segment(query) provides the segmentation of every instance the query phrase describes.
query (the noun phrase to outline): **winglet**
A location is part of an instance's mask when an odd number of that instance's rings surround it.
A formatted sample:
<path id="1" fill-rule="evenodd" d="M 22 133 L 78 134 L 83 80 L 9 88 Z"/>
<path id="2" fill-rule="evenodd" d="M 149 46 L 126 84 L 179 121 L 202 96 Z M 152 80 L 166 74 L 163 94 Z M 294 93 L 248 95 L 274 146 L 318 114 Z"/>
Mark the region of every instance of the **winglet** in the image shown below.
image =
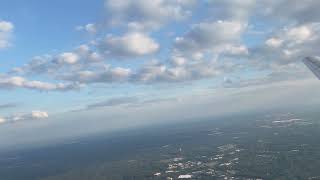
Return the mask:
<path id="1" fill-rule="evenodd" d="M 307 57 L 302 60 L 305 65 L 315 74 L 318 79 L 320 79 L 320 58 L 318 57 Z"/>

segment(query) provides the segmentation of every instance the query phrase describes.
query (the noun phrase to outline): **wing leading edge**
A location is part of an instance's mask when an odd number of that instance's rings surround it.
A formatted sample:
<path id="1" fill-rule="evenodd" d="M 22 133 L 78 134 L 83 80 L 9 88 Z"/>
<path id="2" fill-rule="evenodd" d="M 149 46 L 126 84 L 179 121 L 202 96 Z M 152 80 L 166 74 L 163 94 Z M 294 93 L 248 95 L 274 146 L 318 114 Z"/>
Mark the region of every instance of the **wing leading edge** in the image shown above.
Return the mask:
<path id="1" fill-rule="evenodd" d="M 320 58 L 318 57 L 307 57 L 303 59 L 303 63 L 316 75 L 319 80 L 320 78 Z"/>

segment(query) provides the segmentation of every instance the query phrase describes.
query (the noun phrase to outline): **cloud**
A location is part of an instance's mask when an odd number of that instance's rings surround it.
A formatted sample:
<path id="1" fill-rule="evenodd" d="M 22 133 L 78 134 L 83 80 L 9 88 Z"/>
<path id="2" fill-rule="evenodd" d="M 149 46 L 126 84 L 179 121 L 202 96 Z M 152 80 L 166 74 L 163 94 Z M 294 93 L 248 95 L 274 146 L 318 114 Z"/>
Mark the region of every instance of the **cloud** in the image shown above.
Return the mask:
<path id="1" fill-rule="evenodd" d="M 73 84 L 84 83 L 82 84 L 101 83 L 121 83 L 125 82 L 134 83 L 153 83 L 182 82 L 216 77 L 231 69 L 230 63 L 217 62 L 217 58 L 220 54 L 231 57 L 241 57 L 249 54 L 249 50 L 245 45 L 241 43 L 241 37 L 247 27 L 247 23 L 239 20 L 234 20 L 230 19 L 225 21 L 208 20 L 192 25 L 190 30 L 183 35 L 176 38 L 167 61 L 160 60 L 159 62 L 152 63 L 145 63 L 134 68 L 126 68 L 121 65 L 114 68 L 102 61 L 106 59 L 135 59 L 142 56 L 155 55 L 160 49 L 159 43 L 151 37 L 148 32 L 142 32 L 136 29 L 127 31 L 122 35 L 106 35 L 105 39 L 94 41 L 91 45 L 85 44 L 78 47 L 71 51 L 53 55 L 37 56 L 24 66 L 13 69 L 12 73 L 29 74 L 44 74 L 59 80 L 67 81 Z M 116 21 L 130 25 L 146 25 L 152 22 L 159 25 L 163 25 L 172 20 L 184 19 L 189 13 L 189 9 L 197 2 L 189 0 L 183 1 L 178 0 L 170 1 L 165 0 L 147 1 L 142 0 L 134 1 L 112 1 L 106 1 L 106 7 L 112 15 L 111 18 Z M 85 27 L 92 27 L 94 22 Z M 92 48 L 98 50 L 93 52 Z M 150 3 L 150 7 L 145 5 Z M 169 14 L 175 12 L 173 16 Z M 137 12 L 138 17 L 134 16 Z"/>
<path id="2" fill-rule="evenodd" d="M 153 1 L 139 0 L 106 0 L 105 5 L 109 20 L 108 31 L 100 33 L 104 38 L 96 38 L 71 50 L 52 55 L 35 56 L 28 64 L 12 69 L 13 79 L 7 78 L 6 83 L 2 82 L 3 86 L 21 87 L 32 89 L 62 90 L 66 87 L 58 88 L 58 84 L 69 85 L 70 89 L 79 84 L 110 83 L 129 83 L 138 84 L 143 83 L 147 84 L 154 83 L 177 83 L 219 77 L 223 78 L 233 73 L 241 73 L 242 70 L 255 72 L 261 76 L 272 73 L 302 72 L 299 60 L 306 55 L 320 55 L 314 48 L 319 46 L 319 23 L 313 21 L 317 13 L 310 14 L 307 10 L 314 11 L 310 4 L 317 5 L 313 1 L 303 6 L 302 2 L 294 0 L 296 4 L 301 4 L 301 8 L 293 8 L 287 11 L 275 12 L 283 7 L 287 0 L 272 1 L 236 0 L 210 0 L 202 3 L 200 10 L 208 16 L 196 18 L 190 21 L 186 21 L 185 27 L 190 27 L 185 32 L 177 31 L 173 42 L 160 41 L 162 33 L 156 34 L 154 30 L 165 25 L 171 25 L 170 22 L 184 20 L 192 15 L 194 8 L 199 2 L 191 0 L 157 0 Z M 64 82 L 59 84 L 30 81 L 24 78 L 24 83 L 16 83 L 21 75 L 43 75 L 47 78 Z M 94 33 L 98 31 L 99 23 L 92 22 L 83 26 L 79 26 L 78 29 Z M 249 31 L 258 31 L 260 27 L 264 33 L 249 38 Z M 299 17 L 302 12 L 308 13 L 308 20 L 304 22 Z M 276 18 L 282 16 L 280 23 L 274 23 Z M 160 43 L 164 42 L 165 46 L 160 48 Z M 139 59 L 140 62 L 127 62 Z M 265 71 L 263 75 L 259 74 L 259 71 Z M 118 32 L 120 33 L 107 34 L 111 32 Z"/>
<path id="3" fill-rule="evenodd" d="M 105 101 L 92 104 L 87 105 L 87 108 L 85 109 L 92 109 L 104 107 L 115 106 L 126 105 L 139 102 L 139 99 L 136 97 L 121 97 L 117 98 L 113 98 Z"/>
<path id="4" fill-rule="evenodd" d="M 259 15 L 271 19 L 279 21 L 278 22 L 289 23 L 291 22 L 299 24 L 303 24 L 307 23 L 316 22 L 318 21 L 320 16 L 320 12 L 318 10 L 319 5 L 320 7 L 320 2 L 315 0 L 308 0 L 304 1 L 296 0 L 265 0 L 260 3 L 259 4 L 258 2 L 259 6 L 257 9 Z"/>
<path id="5" fill-rule="evenodd" d="M 45 55 L 41 56 L 36 56 L 31 59 L 28 63 L 20 67 L 16 67 L 11 70 L 11 73 L 24 74 L 34 74 L 49 73 L 55 69 L 53 64 L 52 63 L 52 56 L 48 55 Z"/>
<path id="6" fill-rule="evenodd" d="M 106 12 L 109 18 L 108 22 L 109 22 L 113 25 L 121 25 L 133 27 L 140 30 L 150 29 L 154 29 L 158 28 L 167 23 L 171 21 L 179 21 L 191 16 L 191 12 L 190 9 L 196 4 L 196 0 L 151 0 L 153 1 L 147 0 L 106 0 L 105 3 Z"/>
<path id="7" fill-rule="evenodd" d="M 150 106 L 151 105 L 155 104 L 156 105 L 160 103 L 163 103 L 175 101 L 178 99 L 174 98 L 161 98 L 143 99 L 133 96 L 127 96 L 123 97 L 111 98 L 110 99 L 87 105 L 86 107 L 81 109 L 75 110 L 73 112 L 88 110 L 91 110 L 99 108 L 110 107 L 124 106 L 129 107 L 142 107 L 146 105 Z"/>
<path id="8" fill-rule="evenodd" d="M 7 120 L 4 118 L 0 117 L 0 124 L 2 124 L 6 122 Z"/>
<path id="9" fill-rule="evenodd" d="M 34 119 L 44 119 L 49 117 L 48 113 L 44 111 L 32 111 L 31 114 L 31 118 Z"/>
<path id="10" fill-rule="evenodd" d="M 115 67 L 117 68 L 111 68 L 107 67 L 109 68 L 102 70 L 104 71 L 91 71 L 87 70 L 83 71 L 79 71 L 61 75 L 57 77 L 60 79 L 74 82 L 87 83 L 87 84 L 94 83 L 102 83 L 121 82 L 127 82 L 131 74 L 131 70 L 127 68 Z"/>
<path id="11" fill-rule="evenodd" d="M 262 86 L 268 84 L 272 84 L 278 82 L 299 79 L 295 76 L 298 74 L 292 74 L 290 73 L 290 75 L 294 75 L 293 76 L 289 76 L 289 74 L 281 72 L 282 73 L 271 73 L 266 76 L 262 77 L 258 77 L 250 79 L 235 79 L 225 78 L 223 83 L 223 87 L 228 88 L 242 88 L 254 86 Z"/>
<path id="12" fill-rule="evenodd" d="M 43 111 L 41 111 L 35 110 L 30 113 L 22 114 L 18 114 L 10 116 L 6 118 L 6 122 L 13 122 L 29 120 L 36 120 L 47 119 L 49 116 L 47 112 Z"/>
<path id="13" fill-rule="evenodd" d="M 0 104 L 0 111 L 2 109 L 13 108 L 19 106 L 15 103 L 7 103 L 5 104 Z"/>
<path id="14" fill-rule="evenodd" d="M 319 46 L 319 22 L 320 14 L 317 7 L 320 5 L 318 1 L 308 0 L 309 1 L 289 0 L 279 0 L 247 1 L 230 0 L 224 1 L 209 1 L 210 8 L 214 9 L 212 17 L 214 19 L 235 20 L 243 23 L 248 22 L 250 27 L 265 33 L 254 36 L 261 36 L 258 38 L 265 38 L 265 41 L 261 44 L 257 44 L 253 47 L 248 48 L 248 52 L 252 53 L 243 65 L 253 69 L 267 70 L 276 74 L 280 73 L 288 75 L 296 74 L 307 73 L 303 70 L 304 66 L 300 62 L 303 57 L 310 55 L 319 55 L 319 53 L 313 48 Z M 248 32 L 242 34 L 242 37 L 246 38 Z M 262 22 L 263 26 L 259 23 L 256 22 Z"/>
<path id="15" fill-rule="evenodd" d="M 45 91 L 65 91 L 77 89 L 79 88 L 79 85 L 75 84 L 70 84 L 58 83 L 56 84 L 38 81 L 31 81 L 19 76 L 7 76 L 3 75 L 1 76 L 0 77 L 0 89 L 4 89 L 21 88 L 36 90 Z"/>
<path id="16" fill-rule="evenodd" d="M 29 62 L 20 67 L 15 67 L 9 72 L 13 74 L 26 75 L 32 75 L 36 74 L 53 75 L 60 74 L 67 69 L 69 72 L 75 69 L 78 70 L 84 67 L 87 68 L 98 63 L 102 62 L 105 58 L 98 52 L 94 51 L 86 44 L 82 44 L 74 49 L 73 51 L 67 52 L 63 52 L 56 55 L 48 55 L 48 54 L 40 56 L 36 56 L 32 58 Z"/>
<path id="17" fill-rule="evenodd" d="M 218 19 L 235 20 L 242 21 L 246 22 L 253 11 L 257 3 L 257 1 L 253 0 L 207 0 L 208 4 L 210 8 L 210 13 L 214 13 L 210 16 L 216 17 L 214 18 Z"/>
<path id="18" fill-rule="evenodd" d="M 178 37 L 175 40 L 174 47 L 177 53 L 184 54 L 190 54 L 200 52 L 229 53 L 233 53 L 237 51 L 239 53 L 243 52 L 247 53 L 246 47 L 240 43 L 241 36 L 246 29 L 247 25 L 239 21 L 215 21 L 211 22 L 202 22 L 198 24 L 193 25 L 190 31 L 185 34 L 184 36 Z"/>
<path id="19" fill-rule="evenodd" d="M 270 35 L 260 47 L 258 46 L 251 50 L 252 54 L 251 58 L 256 60 L 257 64 L 252 64 L 257 67 L 261 66 L 265 69 L 269 69 L 275 71 L 284 70 L 285 72 L 291 69 L 295 71 L 300 69 L 296 66 L 302 66 L 301 60 L 306 56 L 310 55 L 319 56 L 319 52 L 314 48 L 320 45 L 320 23 L 307 23 L 309 24 L 291 26 L 277 30 Z"/>
<path id="20" fill-rule="evenodd" d="M 186 58 L 179 56 L 172 56 L 170 62 L 173 66 L 181 66 L 187 63 L 188 60 Z"/>
<path id="21" fill-rule="evenodd" d="M 78 26 L 77 25 L 76 30 L 80 31 L 84 31 L 87 32 L 91 34 L 93 34 L 97 33 L 97 25 L 92 23 L 89 23 L 83 26 Z"/>
<path id="22" fill-rule="evenodd" d="M 171 66 L 168 66 L 162 63 L 155 61 L 151 63 L 143 65 L 137 72 L 132 74 L 131 81 L 139 83 L 162 83 L 183 82 L 209 78 L 215 77 L 223 73 L 232 69 L 235 64 L 223 63 L 222 64 L 214 60 L 205 60 L 207 61 L 202 61 L 191 63 Z"/>
<path id="23" fill-rule="evenodd" d="M 11 22 L 7 21 L 0 20 L 0 49 L 8 48 L 11 44 L 11 42 L 10 42 L 12 34 L 14 29 L 14 25 Z"/>
<path id="24" fill-rule="evenodd" d="M 76 54 L 72 52 L 65 52 L 61 54 L 60 54 L 57 59 L 56 58 L 57 63 L 62 64 L 74 64 L 78 62 L 79 58 L 80 57 Z"/>
<path id="25" fill-rule="evenodd" d="M 265 44 L 270 47 L 275 48 L 277 48 L 281 46 L 283 42 L 283 40 L 276 38 L 271 38 L 267 40 L 266 40 Z"/>
<path id="26" fill-rule="evenodd" d="M 0 116 L 0 124 L 9 123 L 14 123 L 22 121 L 37 120 L 41 120 L 49 118 L 49 116 L 48 112 L 44 111 L 35 110 L 30 113 L 22 114 L 18 114 L 6 117 L 7 118 L 1 118 Z"/>
<path id="27" fill-rule="evenodd" d="M 131 33 L 126 34 L 123 36 L 107 36 L 98 46 L 99 49 L 107 55 L 113 57 L 129 57 L 127 58 L 153 54 L 159 50 L 160 46 L 156 41 L 144 33 L 133 32 Z"/>

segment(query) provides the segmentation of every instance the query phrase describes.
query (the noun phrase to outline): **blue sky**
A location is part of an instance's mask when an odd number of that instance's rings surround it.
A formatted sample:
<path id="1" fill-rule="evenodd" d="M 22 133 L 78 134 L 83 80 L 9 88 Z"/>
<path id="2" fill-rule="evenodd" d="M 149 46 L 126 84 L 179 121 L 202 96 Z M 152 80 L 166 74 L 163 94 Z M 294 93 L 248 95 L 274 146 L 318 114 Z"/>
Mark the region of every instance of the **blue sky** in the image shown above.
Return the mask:
<path id="1" fill-rule="evenodd" d="M 64 119 L 66 128 L 78 118 L 96 119 L 89 125 L 99 127 L 99 119 L 109 117 L 111 130 L 148 122 L 146 117 L 131 117 L 130 113 L 137 111 L 148 114 L 158 114 L 157 119 L 161 119 L 161 112 L 168 107 L 183 108 L 185 99 L 196 97 L 194 104 L 187 108 L 192 109 L 190 116 L 203 116 L 197 107 L 207 103 L 205 99 L 228 99 L 226 94 L 240 93 L 247 89 L 258 93 L 261 87 L 267 88 L 275 84 L 296 84 L 315 79 L 300 61 L 305 56 L 320 54 L 314 47 L 320 44 L 320 25 L 318 21 L 320 14 L 317 8 L 320 2 L 312 0 L 305 1 L 271 0 L 266 1 L 242 0 L 208 0 L 204 1 L 188 0 L 106 0 L 78 1 L 74 0 L 64 1 L 24 1 L 12 0 L 0 2 L 0 128 L 7 129 L 21 128 L 28 132 L 28 128 L 57 126 L 64 127 L 63 121 L 54 119 Z M 91 122 L 79 121 L 82 126 Z M 176 114 L 171 117 L 180 117 Z"/>
<path id="2" fill-rule="evenodd" d="M 75 32 L 74 30 L 77 25 L 101 19 L 101 13 L 97 13 L 97 11 L 101 11 L 101 1 L 80 2 L 76 1 L 69 1 L 65 2 L 61 1 L 57 1 L 49 3 L 44 1 L 39 2 L 35 1 L 28 2 L 22 1 L 6 1 L 1 3 L 1 10 L 0 15 L 2 20 L 7 20 L 14 23 L 15 27 L 15 32 L 13 41 L 15 42 L 14 46 L 6 50 L 1 52 L 1 59 L 18 59 L 13 62 L 19 64 L 27 62 L 32 57 L 40 54 L 44 54 L 71 48 L 75 45 L 85 41 L 83 38 L 83 34 Z M 60 6 L 63 2 L 64 6 Z"/>

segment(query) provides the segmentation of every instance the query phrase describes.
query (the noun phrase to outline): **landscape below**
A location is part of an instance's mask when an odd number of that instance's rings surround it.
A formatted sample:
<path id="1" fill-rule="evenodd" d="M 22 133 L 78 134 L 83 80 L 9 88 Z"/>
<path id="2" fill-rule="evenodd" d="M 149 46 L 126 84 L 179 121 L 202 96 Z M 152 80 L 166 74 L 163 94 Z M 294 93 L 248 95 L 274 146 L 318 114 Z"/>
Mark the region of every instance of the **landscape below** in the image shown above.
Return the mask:
<path id="1" fill-rule="evenodd" d="M 35 179 L 44 180 L 70 180 L 75 179 L 79 180 L 134 179 L 237 179 L 316 179 L 320 178 L 319 166 L 320 168 L 320 146 L 319 142 L 320 134 L 320 121 L 316 111 L 312 112 L 295 113 L 280 111 L 282 112 L 268 112 L 233 116 L 201 120 L 196 120 L 185 123 L 173 123 L 169 125 L 150 128 L 144 128 L 123 132 L 119 132 L 110 136 L 103 135 L 74 139 L 61 144 L 21 151 L 14 151 L 1 154 L 0 169 L 1 179 L 13 180 L 17 179 L 31 180 Z"/>

